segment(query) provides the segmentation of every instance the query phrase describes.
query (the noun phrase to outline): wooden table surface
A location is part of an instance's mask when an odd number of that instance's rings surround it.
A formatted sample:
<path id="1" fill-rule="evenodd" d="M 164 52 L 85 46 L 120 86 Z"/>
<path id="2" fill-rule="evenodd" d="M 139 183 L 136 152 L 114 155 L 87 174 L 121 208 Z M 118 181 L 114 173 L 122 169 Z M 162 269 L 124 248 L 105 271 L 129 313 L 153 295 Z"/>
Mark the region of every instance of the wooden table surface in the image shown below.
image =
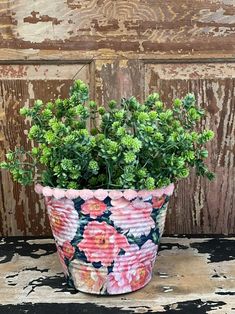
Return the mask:
<path id="1" fill-rule="evenodd" d="M 163 237 L 160 252 L 155 266 L 153 279 L 145 288 L 133 293 L 109 297 L 94 296 L 74 291 L 67 287 L 58 260 L 53 240 L 49 238 L 38 239 L 26 237 L 28 238 L 2 238 L 0 242 L 0 313 L 6 314 L 19 313 L 35 314 L 40 313 L 46 314 L 71 313 L 103 314 L 152 313 L 176 314 L 187 313 L 191 314 L 218 313 L 226 314 L 235 313 L 235 238 L 211 238 Z"/>

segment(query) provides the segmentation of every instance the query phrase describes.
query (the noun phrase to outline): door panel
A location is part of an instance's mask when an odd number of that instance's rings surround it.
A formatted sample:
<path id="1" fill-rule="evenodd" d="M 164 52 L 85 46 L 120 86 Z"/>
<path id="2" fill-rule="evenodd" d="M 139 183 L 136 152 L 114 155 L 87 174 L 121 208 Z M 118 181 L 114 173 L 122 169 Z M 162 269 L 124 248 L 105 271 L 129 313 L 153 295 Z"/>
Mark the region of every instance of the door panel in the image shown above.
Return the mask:
<path id="1" fill-rule="evenodd" d="M 234 144 L 235 128 L 235 63 L 215 63 L 205 64 L 193 63 L 189 64 L 185 63 L 177 64 L 145 64 L 145 92 L 146 94 L 157 89 L 167 105 L 171 103 L 172 98 L 177 97 L 182 97 L 188 92 L 194 92 L 198 101 L 208 112 L 205 121 L 203 121 L 203 127 L 210 128 L 215 132 L 215 137 L 212 142 L 207 145 L 209 152 L 209 157 L 207 161 L 210 167 L 216 174 L 216 178 L 213 182 L 191 175 L 189 179 L 179 183 L 178 190 L 174 198 L 171 203 L 170 210 L 167 221 L 167 233 L 230 233 L 234 232 L 235 226 L 235 200 L 234 187 L 235 161 L 234 156 L 235 148 Z"/>
<path id="2" fill-rule="evenodd" d="M 42 65 L 38 64 L 36 65 L 0 65 L 0 143 L 1 161 L 8 148 L 13 149 L 16 145 L 28 147 L 32 144 L 27 139 L 25 132 L 25 124 L 22 117 L 19 114 L 19 109 L 24 105 L 28 106 L 32 105 L 35 99 L 41 99 L 45 101 L 49 101 L 59 97 L 67 97 L 72 82 L 71 78 L 80 70 L 79 77 L 89 84 L 90 77 L 90 68 L 89 64 Z M 13 182 L 7 171 L 1 171 L 0 178 L 0 233 L 4 235 L 41 235 L 49 233 L 48 222 L 43 203 L 38 197 L 34 191 L 33 187 L 22 187 L 18 184 Z M 27 121 L 26 130 L 30 126 Z"/>

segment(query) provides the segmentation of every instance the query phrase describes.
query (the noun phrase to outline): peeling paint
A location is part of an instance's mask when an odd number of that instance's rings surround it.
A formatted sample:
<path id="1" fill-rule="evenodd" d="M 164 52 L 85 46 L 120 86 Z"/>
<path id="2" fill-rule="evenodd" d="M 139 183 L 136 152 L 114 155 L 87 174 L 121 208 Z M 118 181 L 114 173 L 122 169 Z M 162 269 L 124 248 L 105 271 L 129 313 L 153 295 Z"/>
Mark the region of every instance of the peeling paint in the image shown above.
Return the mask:
<path id="1" fill-rule="evenodd" d="M 173 97 L 182 97 L 188 92 L 194 92 L 198 100 L 198 103 L 207 110 L 207 114 L 203 122 L 199 127 L 209 128 L 213 129 L 215 133 L 215 139 L 207 147 L 210 156 L 206 162 L 211 170 L 215 171 L 216 179 L 210 183 L 205 180 L 207 179 L 197 178 L 194 173 L 186 180 L 178 184 L 178 193 L 171 202 L 169 206 L 171 209 L 168 214 L 166 232 L 171 233 L 232 233 L 235 227 L 235 211 L 234 213 L 235 201 L 234 187 L 235 163 L 234 155 L 235 147 L 235 109 L 234 105 L 235 101 L 235 68 L 234 63 L 214 63 L 209 64 L 205 63 L 159 64 L 145 64 L 145 94 L 155 91 L 159 92 L 164 101 L 168 105 Z"/>
<path id="2" fill-rule="evenodd" d="M 91 96 L 97 100 L 99 105 L 107 105 L 108 100 L 134 95 L 139 100 L 143 100 L 144 93 L 158 89 L 168 105 L 173 97 L 181 96 L 189 90 L 196 92 L 200 103 L 208 110 L 208 115 L 202 125 L 215 130 L 215 139 L 212 145 L 208 145 L 209 154 L 208 163 L 216 172 L 216 180 L 211 183 L 196 178 L 194 174 L 183 183 L 179 183 L 178 191 L 171 203 L 165 232 L 172 233 L 224 233 L 235 232 L 234 192 L 235 112 L 234 63 L 195 63 L 167 64 L 168 59 L 179 59 L 183 56 L 187 59 L 206 57 L 212 59 L 216 56 L 219 58 L 234 57 L 235 41 L 235 4 L 233 0 L 212 0 L 208 2 L 197 0 L 192 3 L 187 0 L 178 2 L 174 0 L 165 1 L 139 0 L 135 1 L 87 0 L 47 1 L 17 0 L 0 2 L 0 60 L 20 60 L 55 61 L 59 63 L 54 65 L 42 64 L 34 65 L 24 64 L 0 65 L 0 141 L 1 157 L 8 148 L 14 148 L 17 144 L 31 146 L 25 136 L 23 123 L 18 114 L 19 109 L 23 104 L 30 107 L 35 97 L 50 100 L 65 95 L 72 78 L 83 65 L 79 64 L 63 64 L 65 60 L 95 60 L 91 65 L 87 64 L 79 74 L 79 78 L 91 83 Z M 0 234 L 48 234 L 48 222 L 43 203 L 35 197 L 32 187 L 24 189 L 13 183 L 8 174 L 1 172 L 3 183 L 0 192 Z M 146 60 L 157 63 L 159 58 L 166 59 L 166 64 L 147 64 Z M 145 65 L 140 59 L 145 59 Z M 12 129 L 16 130 L 13 135 Z"/>
<path id="3" fill-rule="evenodd" d="M 230 0 L 218 1 L 211 1 L 206 5 L 200 0 L 194 1 L 194 7 L 185 0 L 179 4 L 172 0 L 165 2 L 124 0 L 116 1 L 105 0 L 79 1 L 52 1 L 46 3 L 42 0 L 36 2 L 32 0 L 17 0 L 8 5 L 0 4 L 0 15 L 2 23 L 0 25 L 0 38 L 5 39 L 0 44 L 3 47 L 31 48 L 73 50 L 85 51 L 89 50 L 95 52 L 102 49 L 109 49 L 116 52 L 127 51 L 132 51 L 136 53 L 145 52 L 170 52 L 174 54 L 180 51 L 192 54 L 194 51 L 233 50 L 231 43 L 235 37 L 235 17 L 234 2 Z M 216 38 L 220 36 L 220 42 Z"/>
<path id="4" fill-rule="evenodd" d="M 35 98 L 35 96 L 32 82 L 30 82 L 28 83 L 28 87 L 29 99 L 30 99 L 34 100 Z"/>
<path id="5" fill-rule="evenodd" d="M 164 313 L 168 314 L 179 313 L 196 313 L 205 314 L 209 312 L 213 313 L 231 313 L 233 305 L 234 289 L 233 281 L 235 276 L 233 264 L 235 256 L 231 250 L 234 245 L 235 238 L 212 239 L 208 238 L 203 239 L 197 238 L 163 238 L 160 252 L 154 268 L 154 275 L 152 281 L 144 288 L 133 293 L 111 297 L 105 297 L 82 293 L 68 287 L 61 271 L 55 245 L 52 239 L 37 239 L 7 238 L 0 241 L 0 288 L 2 292 L 0 310 L 5 314 L 27 310 L 30 313 L 40 312 L 47 313 L 71 312 L 104 313 Z M 211 275 L 216 273 L 222 276 L 211 278 Z M 232 258 L 228 257 L 231 251 Z M 13 258 L 17 253 L 17 259 Z M 207 259 L 211 259 L 209 264 Z"/>
<path id="6" fill-rule="evenodd" d="M 211 22 L 215 23 L 232 24 L 234 27 L 235 25 L 235 13 L 234 15 L 232 14 L 226 15 L 226 11 L 221 7 L 219 9 L 214 12 L 212 12 L 208 9 L 200 10 L 199 14 L 199 18 L 198 21 L 201 22 L 205 22 L 206 24 L 210 24 Z"/>
<path id="7" fill-rule="evenodd" d="M 235 64 L 230 64 L 226 63 L 208 64 L 210 63 L 201 64 L 195 63 L 189 64 L 185 63 L 179 64 L 164 64 L 164 66 L 160 64 L 146 65 L 150 70 L 151 68 L 156 71 L 160 79 L 168 78 L 168 80 L 173 79 L 178 80 L 182 79 L 186 80 L 193 79 L 217 79 L 234 78 L 235 68 Z"/>
<path id="8" fill-rule="evenodd" d="M 30 41 L 36 43 L 40 43 L 46 40 L 63 40 L 70 37 L 69 32 L 73 30 L 72 25 L 66 21 L 61 20 L 61 17 L 69 16 L 70 12 L 69 8 L 65 4 L 64 2 L 59 3 L 58 1 L 50 1 L 46 3 L 41 2 L 41 4 L 36 3 L 32 0 L 28 0 L 20 1 L 18 0 L 13 8 L 12 7 L 14 19 L 16 22 L 16 26 L 13 30 L 15 37 L 21 39 L 25 41 Z M 47 17 L 49 12 L 53 12 L 54 16 L 51 18 Z"/>
<path id="9" fill-rule="evenodd" d="M 61 80 L 62 76 L 64 79 L 71 80 L 74 75 L 84 67 L 83 73 L 79 72 L 79 75 L 82 76 L 85 74 L 87 80 L 88 70 L 89 65 L 83 64 L 74 64 L 60 65 L 41 65 L 37 66 L 31 65 L 0 65 L 0 79 L 9 80 L 26 80 L 30 81 L 43 79 L 44 80 Z"/>
<path id="10" fill-rule="evenodd" d="M 30 147 L 31 143 L 26 138 L 27 131 L 30 126 L 29 120 L 26 120 L 26 128 L 22 117 L 19 114 L 19 110 L 23 105 L 31 106 L 35 99 L 41 99 L 47 101 L 60 97 L 64 97 L 68 94 L 71 83 L 71 79 L 77 72 L 80 68 L 79 78 L 83 79 L 85 82 L 89 83 L 89 65 L 75 64 L 69 65 L 5 65 L 1 66 L 0 77 L 0 89 L 1 93 L 0 104 L 0 117 L 5 118 L 0 120 L 0 138 L 3 138 L 0 142 L 1 159 L 2 161 L 4 153 L 9 149 L 14 149 L 16 145 L 21 146 Z M 36 196 L 33 187 L 22 187 L 13 181 L 8 172 L 1 170 L 0 201 L 0 234 L 9 235 L 26 235 L 49 233 L 49 223 L 43 201 Z"/>
<path id="11" fill-rule="evenodd" d="M 39 22 L 52 22 L 53 25 L 57 25 L 61 23 L 63 21 L 61 20 L 56 19 L 58 18 L 51 17 L 47 15 L 39 15 L 39 12 L 32 11 L 30 16 L 24 18 L 24 22 L 31 23 L 31 24 L 35 24 Z"/>

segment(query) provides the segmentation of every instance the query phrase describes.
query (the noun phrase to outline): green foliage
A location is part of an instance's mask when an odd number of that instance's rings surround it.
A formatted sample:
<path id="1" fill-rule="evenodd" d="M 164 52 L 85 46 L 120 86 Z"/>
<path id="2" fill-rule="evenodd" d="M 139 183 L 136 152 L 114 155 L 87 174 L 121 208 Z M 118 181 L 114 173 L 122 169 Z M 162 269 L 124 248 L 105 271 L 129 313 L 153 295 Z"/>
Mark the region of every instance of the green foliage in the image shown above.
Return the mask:
<path id="1" fill-rule="evenodd" d="M 134 97 L 123 99 L 119 105 L 113 100 L 109 102 L 107 108 L 98 106 L 94 101 L 89 101 L 88 88 L 82 81 L 77 80 L 72 87 L 70 96 L 65 99 L 57 99 L 53 102 L 44 103 L 40 100 L 35 101 L 34 107 L 20 109 L 20 114 L 31 121 L 31 127 L 27 136 L 33 143 L 33 148 L 28 152 L 18 148 L 6 154 L 6 161 L 1 163 L 1 167 L 10 171 L 14 179 L 23 185 L 30 184 L 35 180 L 40 181 L 44 185 L 66 188 L 115 188 L 154 189 L 185 178 L 189 175 L 191 168 L 195 167 L 198 175 L 207 176 L 210 180 L 214 177 L 203 161 L 209 155 L 204 145 L 213 138 L 214 133 L 210 130 L 198 131 L 197 123 L 204 115 L 204 110 L 198 107 L 193 94 L 188 94 L 182 99 L 175 99 L 171 108 L 166 108 L 157 93 L 150 94 L 144 104 L 140 104 Z M 94 127 L 90 132 L 86 126 L 91 118 Z M 97 127 L 97 119 L 100 123 Z"/>

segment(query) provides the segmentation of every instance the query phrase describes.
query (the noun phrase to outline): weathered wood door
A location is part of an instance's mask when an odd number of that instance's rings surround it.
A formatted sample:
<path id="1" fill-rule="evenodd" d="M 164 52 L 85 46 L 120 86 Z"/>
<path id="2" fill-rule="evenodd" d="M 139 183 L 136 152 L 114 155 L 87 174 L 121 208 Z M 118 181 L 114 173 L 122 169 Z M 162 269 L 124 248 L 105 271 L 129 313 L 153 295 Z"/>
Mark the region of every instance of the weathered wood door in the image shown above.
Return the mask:
<path id="1" fill-rule="evenodd" d="M 198 233 L 235 233 L 234 138 L 235 115 L 235 0 L 171 0 L 167 1 L 155 0 L 83 0 L 52 1 L 42 0 L 2 0 L 0 4 L 0 139 L 1 159 L 7 149 L 19 145 L 28 145 L 24 131 L 24 123 L 18 112 L 20 107 L 25 104 L 30 105 L 36 97 L 45 100 L 66 96 L 73 77 L 80 68 L 79 77 L 90 85 L 91 96 L 104 105 L 108 100 L 135 95 L 140 101 L 151 91 L 157 90 L 168 104 L 174 95 L 180 97 L 189 91 L 196 93 L 198 100 L 209 112 L 204 124 L 213 129 L 216 135 L 209 147 L 210 155 L 208 162 L 217 175 L 215 181 L 211 183 L 191 175 L 189 179 L 179 184 L 168 214 L 166 232 L 171 234 Z M 24 188 L 13 182 L 8 174 L 2 170 L 0 178 L 0 234 L 5 235 L 45 235 L 50 233 L 44 206 L 35 194 L 32 187 Z"/>

